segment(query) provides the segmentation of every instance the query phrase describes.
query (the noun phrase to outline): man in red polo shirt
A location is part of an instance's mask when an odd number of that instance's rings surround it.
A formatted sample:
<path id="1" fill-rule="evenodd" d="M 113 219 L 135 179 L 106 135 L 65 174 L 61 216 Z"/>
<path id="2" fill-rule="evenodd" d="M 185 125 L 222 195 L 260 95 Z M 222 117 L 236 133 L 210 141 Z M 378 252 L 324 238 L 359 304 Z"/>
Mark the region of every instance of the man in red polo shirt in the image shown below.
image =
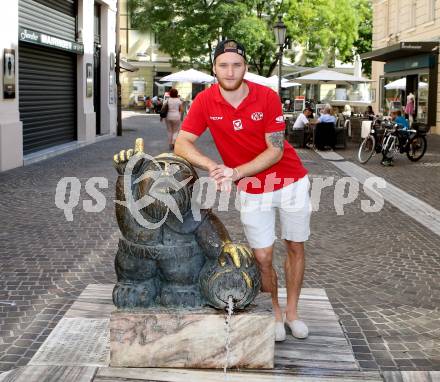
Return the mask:
<path id="1" fill-rule="evenodd" d="M 298 338 L 307 338 L 308 328 L 298 317 L 297 306 L 304 273 L 304 241 L 308 240 L 311 209 L 309 193 L 310 184 L 307 173 L 294 149 L 284 139 L 285 126 L 279 96 L 269 88 L 244 80 L 247 67 L 244 47 L 233 39 L 219 42 L 214 54 L 214 70 L 218 83 L 198 95 L 184 121 L 175 145 L 175 153 L 185 158 L 195 166 L 207 170 L 221 189 L 228 189 L 233 180 L 240 191 L 241 219 L 248 242 L 252 248 L 261 273 L 262 281 L 262 290 L 271 293 L 276 322 L 275 339 L 281 342 L 286 336 L 284 323 L 290 326 L 293 335 Z M 280 214 L 282 237 L 285 241 L 287 252 L 285 267 L 287 299 L 285 316 L 278 303 L 277 277 L 272 261 L 275 237 L 275 218 L 277 209 Z M 195 143 L 198 138 L 208 127 L 224 163 L 217 163 L 196 148 Z"/>

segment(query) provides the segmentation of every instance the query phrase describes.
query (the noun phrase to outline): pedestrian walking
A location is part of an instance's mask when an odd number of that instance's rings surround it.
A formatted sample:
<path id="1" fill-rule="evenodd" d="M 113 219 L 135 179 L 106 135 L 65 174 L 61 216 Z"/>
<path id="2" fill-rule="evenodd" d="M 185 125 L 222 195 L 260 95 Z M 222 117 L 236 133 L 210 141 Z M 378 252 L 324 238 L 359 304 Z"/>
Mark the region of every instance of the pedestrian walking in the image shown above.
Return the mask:
<path id="1" fill-rule="evenodd" d="M 161 119 L 161 121 L 165 119 L 167 130 L 169 150 L 174 150 L 174 144 L 180 127 L 182 116 L 183 108 L 181 99 L 178 97 L 178 93 L 177 89 L 173 88 L 169 92 L 169 98 L 164 102 L 163 107 L 167 107 L 166 117 Z"/>
<path id="2" fill-rule="evenodd" d="M 154 113 L 157 113 L 157 109 L 158 97 L 157 95 L 154 95 L 151 100 L 152 102 L 153 109 Z"/>
<path id="3" fill-rule="evenodd" d="M 152 101 L 148 95 L 145 100 L 146 113 L 149 114 L 150 114 L 153 108 L 153 105 Z"/>
<path id="4" fill-rule="evenodd" d="M 295 151 L 284 139 L 285 126 L 280 99 L 272 89 L 243 79 L 247 69 L 245 48 L 236 40 L 224 40 L 217 45 L 214 55 L 214 72 L 219 82 L 197 95 L 184 122 L 176 142 L 175 153 L 185 158 L 195 166 L 209 171 L 210 176 L 215 179 L 219 188 L 227 189 L 233 180 L 237 183 L 241 206 L 240 214 L 245 233 L 259 267 L 262 279 L 262 290 L 271 293 L 276 323 L 275 339 L 280 342 L 286 338 L 285 324 L 290 326 L 293 336 L 305 339 L 308 335 L 308 327 L 298 316 L 297 306 L 303 279 L 305 262 L 304 243 L 309 237 L 311 208 L 309 192 L 310 185 L 307 173 Z M 285 270 L 287 295 L 287 307 L 283 314 L 278 301 L 277 275 L 273 265 L 273 248 L 275 240 L 275 215 L 278 210 L 280 215 L 282 237 L 286 246 Z M 201 152 L 195 145 L 198 138 L 208 127 L 224 163 L 218 163 Z"/>

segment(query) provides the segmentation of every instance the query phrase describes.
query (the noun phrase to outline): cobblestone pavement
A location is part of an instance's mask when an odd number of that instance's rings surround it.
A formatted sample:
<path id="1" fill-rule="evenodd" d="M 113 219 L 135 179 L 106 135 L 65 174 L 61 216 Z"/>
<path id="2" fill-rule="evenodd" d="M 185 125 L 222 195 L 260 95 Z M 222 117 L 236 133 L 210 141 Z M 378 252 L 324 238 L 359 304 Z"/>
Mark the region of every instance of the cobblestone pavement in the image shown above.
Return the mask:
<path id="1" fill-rule="evenodd" d="M 113 200 L 116 174 L 112 167 L 111 156 L 120 149 L 131 147 L 136 137 L 144 137 L 147 153 L 156 155 L 166 150 L 166 132 L 157 117 L 125 113 L 124 136 L 108 140 L 35 164 L 0 174 L 0 214 L 2 221 L 0 236 L 0 372 L 26 364 L 82 290 L 90 283 L 107 283 L 115 281 L 113 262 L 119 236 L 114 214 Z M 334 205 L 334 186 L 323 189 L 318 209 L 312 216 L 312 235 L 306 246 L 307 260 L 304 286 L 325 288 L 346 333 L 361 368 L 387 370 L 440 370 L 440 255 L 440 238 L 388 203 L 377 213 L 362 212 L 361 199 L 370 200 L 362 191 L 356 201 L 344 207 L 344 215 L 337 215 Z M 440 209 L 440 200 L 436 189 L 440 182 L 437 165 L 421 165 L 440 162 L 440 137 L 431 137 L 427 157 L 419 164 L 411 164 L 402 157 L 393 168 L 381 168 L 376 157 L 365 168 Z M 82 185 L 79 203 L 73 211 L 73 221 L 67 221 L 62 210 L 55 206 L 55 192 L 59 179 L 64 176 L 78 177 Z M 332 164 L 310 150 L 298 150 L 314 183 L 318 177 L 333 177 L 335 182 L 345 175 Z M 82 201 L 92 198 L 85 192 L 86 181 L 92 177 L 108 178 L 108 188 L 102 189 L 108 203 L 102 212 L 84 213 Z M 231 197 L 229 211 L 218 212 L 235 241 L 246 241 Z M 284 281 L 282 269 L 284 256 L 282 243 L 276 242 L 275 260 L 282 285 Z M 200 145 L 205 152 L 216 155 L 210 136 L 201 139 Z M 354 149 L 339 152 L 348 158 L 353 157 Z"/>
<path id="2" fill-rule="evenodd" d="M 359 164 L 357 158 L 359 143 L 349 143 L 347 150 L 338 150 L 337 152 L 345 158 L 356 163 L 363 168 L 374 173 L 379 176 L 384 177 L 387 181 L 429 204 L 433 207 L 440 210 L 440 193 L 434 191 L 440 184 L 440 135 L 427 135 L 427 152 L 421 160 L 415 163 L 410 161 L 405 154 L 399 154 L 394 157 L 395 166 L 391 167 L 385 167 L 380 164 L 383 155 L 379 154 L 372 157 L 371 160 L 364 165 Z"/>

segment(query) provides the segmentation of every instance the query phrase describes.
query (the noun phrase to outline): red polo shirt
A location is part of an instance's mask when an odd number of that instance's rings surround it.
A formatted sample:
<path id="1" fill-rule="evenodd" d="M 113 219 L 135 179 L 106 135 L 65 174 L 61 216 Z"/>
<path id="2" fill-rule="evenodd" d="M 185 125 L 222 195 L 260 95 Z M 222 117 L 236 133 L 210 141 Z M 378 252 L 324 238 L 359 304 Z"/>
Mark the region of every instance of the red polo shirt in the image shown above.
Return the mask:
<path id="1" fill-rule="evenodd" d="M 209 128 L 218 150 L 226 166 L 233 168 L 253 160 L 267 148 L 265 133 L 284 131 L 285 127 L 281 105 L 278 95 L 272 89 L 252 82 L 246 81 L 249 88 L 249 94 L 236 109 L 224 99 L 220 92 L 218 84 L 214 85 L 197 95 L 182 125 L 183 130 L 199 136 L 208 128 Z M 237 186 L 244 191 L 255 194 L 274 191 L 286 186 L 306 175 L 307 171 L 303 166 L 297 154 L 291 145 L 284 141 L 284 154 L 280 161 L 263 171 L 253 176 L 241 180 Z"/>

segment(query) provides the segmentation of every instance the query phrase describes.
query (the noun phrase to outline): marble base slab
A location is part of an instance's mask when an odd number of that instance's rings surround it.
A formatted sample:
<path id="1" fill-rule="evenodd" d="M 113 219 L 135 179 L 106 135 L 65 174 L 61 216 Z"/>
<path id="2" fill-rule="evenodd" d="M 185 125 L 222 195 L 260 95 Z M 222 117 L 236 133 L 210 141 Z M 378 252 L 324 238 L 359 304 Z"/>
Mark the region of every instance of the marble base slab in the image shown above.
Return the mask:
<path id="1" fill-rule="evenodd" d="M 112 313 L 110 319 L 110 365 L 114 367 L 157 367 L 180 368 L 223 368 L 226 362 L 226 355 L 225 346 L 226 340 L 225 313 L 209 308 L 185 310 L 178 309 L 151 308 L 143 310 L 117 310 Z M 254 304 L 244 312 L 239 312 L 233 315 L 230 322 L 230 351 L 228 359 L 228 368 L 234 367 L 260 369 L 270 369 L 274 367 L 274 339 L 275 323 L 268 294 L 263 294 L 256 299 Z"/>
<path id="2" fill-rule="evenodd" d="M 47 365 L 70 366 L 108 366 L 109 346 L 108 333 L 109 319 L 67 318 L 63 318 L 58 324 L 30 361 L 28 365 Z"/>

